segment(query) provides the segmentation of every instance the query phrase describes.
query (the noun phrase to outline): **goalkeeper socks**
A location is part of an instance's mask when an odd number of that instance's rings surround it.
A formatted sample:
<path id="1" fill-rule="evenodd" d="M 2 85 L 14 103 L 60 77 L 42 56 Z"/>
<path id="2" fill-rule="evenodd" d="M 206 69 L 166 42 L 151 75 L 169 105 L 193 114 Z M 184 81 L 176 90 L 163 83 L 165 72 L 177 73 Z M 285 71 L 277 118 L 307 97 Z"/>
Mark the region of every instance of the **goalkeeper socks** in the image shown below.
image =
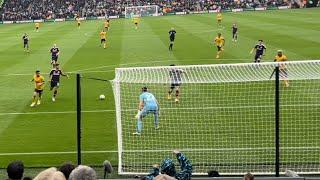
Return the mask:
<path id="1" fill-rule="evenodd" d="M 155 128 L 158 128 L 159 120 L 158 115 L 159 117 L 159 112 L 155 112 L 154 117 L 154 122 Z"/>
<path id="2" fill-rule="evenodd" d="M 56 97 L 57 93 L 57 90 L 55 90 L 53 96 L 54 97 Z"/>
<path id="3" fill-rule="evenodd" d="M 141 133 L 142 129 L 142 121 L 139 119 L 138 118 L 137 125 L 137 132 L 140 133 Z"/>

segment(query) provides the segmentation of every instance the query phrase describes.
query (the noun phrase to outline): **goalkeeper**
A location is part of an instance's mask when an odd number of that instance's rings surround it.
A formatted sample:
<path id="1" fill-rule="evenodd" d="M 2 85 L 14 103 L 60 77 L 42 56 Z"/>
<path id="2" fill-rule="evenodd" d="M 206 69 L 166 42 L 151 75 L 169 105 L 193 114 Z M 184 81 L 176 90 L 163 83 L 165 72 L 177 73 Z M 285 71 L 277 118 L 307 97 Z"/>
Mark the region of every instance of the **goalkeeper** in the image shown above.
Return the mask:
<path id="1" fill-rule="evenodd" d="M 192 171 L 192 165 L 190 161 L 186 158 L 184 154 L 177 150 L 174 150 L 173 152 L 176 156 L 180 166 L 181 170 L 178 174 L 178 172 L 176 172 L 174 161 L 168 158 L 167 158 L 162 161 L 160 168 L 159 169 L 159 165 L 155 164 L 150 172 L 145 178 L 147 180 L 153 180 L 155 176 L 157 180 L 158 179 L 169 179 L 169 177 L 167 176 L 173 177 L 178 180 L 189 180 L 191 179 Z M 161 170 L 161 175 L 159 175 L 159 173 Z"/>
<path id="2" fill-rule="evenodd" d="M 142 127 L 142 118 L 146 117 L 147 115 L 151 113 L 154 114 L 154 121 L 155 129 L 157 129 L 159 128 L 158 124 L 159 112 L 159 106 L 158 102 L 153 94 L 149 92 L 147 87 L 143 87 L 142 90 L 142 92 L 139 99 L 140 99 L 138 112 L 136 116 L 135 116 L 137 120 L 137 128 L 135 133 L 132 134 L 135 135 L 141 135 Z"/>

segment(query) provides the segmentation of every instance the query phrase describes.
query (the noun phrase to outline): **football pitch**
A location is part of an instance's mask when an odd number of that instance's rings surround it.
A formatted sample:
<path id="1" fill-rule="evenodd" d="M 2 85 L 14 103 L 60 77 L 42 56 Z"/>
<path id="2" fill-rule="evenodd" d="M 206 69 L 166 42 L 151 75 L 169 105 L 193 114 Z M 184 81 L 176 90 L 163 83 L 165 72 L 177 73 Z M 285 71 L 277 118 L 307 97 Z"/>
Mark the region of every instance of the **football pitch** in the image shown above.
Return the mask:
<path id="1" fill-rule="evenodd" d="M 27 167 L 57 166 L 66 161 L 76 162 L 76 87 L 75 73 L 80 73 L 85 77 L 82 81 L 82 108 L 83 112 L 82 135 L 83 164 L 94 165 L 101 165 L 104 159 L 110 160 L 113 164 L 117 164 L 117 138 L 114 100 L 111 84 L 107 82 L 85 79 L 89 77 L 110 80 L 114 79 L 114 68 L 120 67 L 168 65 L 244 63 L 253 62 L 253 56 L 249 54 L 258 39 L 263 39 L 267 47 L 267 53 L 263 58 L 263 62 L 272 62 L 278 48 L 283 50 L 289 61 L 319 59 L 320 36 L 319 9 L 305 9 L 301 10 L 291 10 L 233 13 L 223 13 L 223 29 L 217 29 L 215 14 L 177 16 L 147 17 L 141 19 L 139 29 L 135 30 L 132 20 L 125 19 L 111 20 L 111 27 L 107 38 L 108 48 L 104 49 L 100 46 L 99 33 L 103 27 L 103 21 L 94 20 L 90 21 L 83 21 L 79 30 L 74 21 L 55 23 L 41 23 L 40 32 L 34 32 L 34 24 L 16 24 L 0 26 L 0 54 L 1 66 L 0 80 L 1 84 L 0 91 L 0 168 L 5 167 L 10 161 L 18 159 L 23 161 Z M 30 107 L 32 93 L 34 84 L 30 81 L 35 70 L 41 70 L 47 82 L 50 69 L 50 58 L 49 50 L 55 42 L 60 49 L 59 61 L 63 70 L 70 75 L 69 79 L 62 77 L 61 84 L 56 102 L 51 102 L 51 95 L 48 82 L 45 89 L 41 105 L 34 108 Z M 225 50 L 220 60 L 215 59 L 216 49 L 212 41 L 219 31 L 226 40 Z M 169 38 L 168 33 L 171 27 L 175 28 L 177 32 L 173 53 L 168 51 Z M 238 22 L 239 30 L 239 39 L 236 43 L 231 41 L 231 27 L 234 22 Z M 22 37 L 24 33 L 29 33 L 31 53 L 27 53 L 23 51 Z M 305 161 L 310 163 L 319 162 L 318 150 L 310 152 L 310 157 L 303 157 Z M 318 108 L 311 107 L 307 113 L 314 113 L 313 117 L 319 121 Z M 319 134 L 319 127 L 314 127 L 310 141 Z M 311 95 L 314 101 L 319 100 L 319 91 Z M 305 140 L 316 147 L 320 146 L 319 138 L 317 142 L 309 142 L 307 137 Z M 98 98 L 100 94 L 106 94 L 106 100 L 101 102 Z M 307 123 L 298 122 L 306 127 L 313 126 Z M 233 144 L 236 148 L 241 145 Z M 289 111 L 285 115 L 291 116 Z M 191 96 L 182 98 L 194 98 Z M 228 104 L 227 101 L 220 104 Z M 236 133 L 240 131 L 229 131 Z M 199 144 L 194 146 L 203 146 Z"/>

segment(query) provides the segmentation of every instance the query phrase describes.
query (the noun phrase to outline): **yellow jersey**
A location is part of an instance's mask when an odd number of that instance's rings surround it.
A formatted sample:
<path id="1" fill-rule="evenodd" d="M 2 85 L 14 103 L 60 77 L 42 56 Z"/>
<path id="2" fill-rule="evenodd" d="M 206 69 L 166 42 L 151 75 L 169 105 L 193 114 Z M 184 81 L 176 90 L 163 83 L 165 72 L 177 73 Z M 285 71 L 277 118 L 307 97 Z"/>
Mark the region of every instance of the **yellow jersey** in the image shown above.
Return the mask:
<path id="1" fill-rule="evenodd" d="M 35 27 L 38 28 L 40 27 L 40 24 L 39 23 L 35 23 Z"/>
<path id="2" fill-rule="evenodd" d="M 100 33 L 100 38 L 102 39 L 106 39 L 106 35 L 107 33 L 103 31 L 101 32 Z"/>
<path id="3" fill-rule="evenodd" d="M 105 27 L 109 27 L 109 22 L 107 21 L 105 21 L 104 25 Z"/>
<path id="4" fill-rule="evenodd" d="M 224 41 L 225 41 L 223 37 L 221 36 L 219 37 L 217 36 L 214 41 L 216 45 L 220 47 L 224 45 Z"/>
<path id="5" fill-rule="evenodd" d="M 44 77 L 40 75 L 41 76 L 38 76 L 34 75 L 33 79 L 31 80 L 35 82 L 35 89 L 39 90 L 43 90 L 44 86 L 44 81 L 45 83 Z"/>
<path id="6" fill-rule="evenodd" d="M 219 13 L 217 15 L 217 20 L 220 21 L 222 20 L 222 15 L 223 14 Z"/>
<path id="7" fill-rule="evenodd" d="M 135 24 L 140 22 L 140 18 L 136 17 L 133 19 L 133 21 Z"/>
<path id="8" fill-rule="evenodd" d="M 283 62 L 287 61 L 287 57 L 284 55 L 280 56 L 276 55 L 275 57 L 275 61 L 278 62 Z M 281 69 L 285 69 L 287 67 L 283 64 L 279 67 Z"/>

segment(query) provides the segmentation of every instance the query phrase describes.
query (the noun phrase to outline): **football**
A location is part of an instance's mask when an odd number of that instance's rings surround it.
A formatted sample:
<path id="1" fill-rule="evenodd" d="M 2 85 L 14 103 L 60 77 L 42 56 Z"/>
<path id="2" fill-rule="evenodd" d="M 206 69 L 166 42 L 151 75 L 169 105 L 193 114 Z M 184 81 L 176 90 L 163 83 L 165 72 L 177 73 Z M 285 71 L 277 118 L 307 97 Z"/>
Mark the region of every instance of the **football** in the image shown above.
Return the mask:
<path id="1" fill-rule="evenodd" d="M 100 100 L 105 100 L 105 95 L 101 94 L 99 97 Z"/>

